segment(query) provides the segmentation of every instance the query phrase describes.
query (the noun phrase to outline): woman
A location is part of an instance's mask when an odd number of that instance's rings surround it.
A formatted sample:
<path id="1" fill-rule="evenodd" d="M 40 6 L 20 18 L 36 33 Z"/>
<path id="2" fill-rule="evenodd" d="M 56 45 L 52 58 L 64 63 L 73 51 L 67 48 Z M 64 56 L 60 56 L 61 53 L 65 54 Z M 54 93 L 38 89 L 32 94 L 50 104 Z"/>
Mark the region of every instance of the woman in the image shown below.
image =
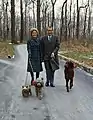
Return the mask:
<path id="1" fill-rule="evenodd" d="M 27 72 L 30 72 L 32 80 L 31 81 L 31 85 L 33 83 L 34 79 L 34 72 L 36 72 L 36 79 L 39 78 L 39 75 L 42 70 L 43 70 L 42 67 L 42 62 L 41 51 L 40 42 L 40 38 L 38 37 L 39 33 L 37 29 L 35 28 L 34 27 L 31 31 L 31 36 L 30 40 L 28 40 L 27 44 L 28 58 L 28 63 Z"/>

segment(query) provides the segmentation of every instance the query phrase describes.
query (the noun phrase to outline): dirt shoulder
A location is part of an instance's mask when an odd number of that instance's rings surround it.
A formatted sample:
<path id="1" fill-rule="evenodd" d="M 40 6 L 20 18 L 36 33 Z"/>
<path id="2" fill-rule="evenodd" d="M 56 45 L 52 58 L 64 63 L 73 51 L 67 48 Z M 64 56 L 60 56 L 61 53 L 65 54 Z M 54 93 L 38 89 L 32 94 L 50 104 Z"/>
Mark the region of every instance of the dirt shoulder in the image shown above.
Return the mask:
<path id="1" fill-rule="evenodd" d="M 9 42 L 5 41 L 7 42 L 0 42 L 0 58 L 7 58 L 8 55 L 12 57 L 14 54 L 14 49 L 13 44 L 9 44 Z"/>

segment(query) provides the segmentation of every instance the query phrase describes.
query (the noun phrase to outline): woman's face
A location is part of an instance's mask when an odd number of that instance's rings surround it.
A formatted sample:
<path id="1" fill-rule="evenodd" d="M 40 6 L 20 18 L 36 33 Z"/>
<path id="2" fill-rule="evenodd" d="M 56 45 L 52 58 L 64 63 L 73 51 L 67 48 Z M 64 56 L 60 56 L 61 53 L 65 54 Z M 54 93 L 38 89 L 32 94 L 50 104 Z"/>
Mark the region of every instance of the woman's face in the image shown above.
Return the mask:
<path id="1" fill-rule="evenodd" d="M 34 37 L 34 38 L 38 36 L 36 35 L 38 35 L 36 31 L 33 31 L 32 33 L 32 37 Z"/>

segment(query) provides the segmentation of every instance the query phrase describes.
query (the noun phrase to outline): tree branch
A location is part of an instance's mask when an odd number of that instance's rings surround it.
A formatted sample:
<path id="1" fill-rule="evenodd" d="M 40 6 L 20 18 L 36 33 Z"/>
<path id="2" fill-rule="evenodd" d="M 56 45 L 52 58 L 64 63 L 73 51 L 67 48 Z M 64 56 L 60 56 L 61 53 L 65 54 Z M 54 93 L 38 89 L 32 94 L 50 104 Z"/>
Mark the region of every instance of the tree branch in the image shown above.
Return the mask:
<path id="1" fill-rule="evenodd" d="M 52 5 L 56 5 L 55 4 L 57 0 L 53 0 L 55 1 L 51 0 Z"/>
<path id="2" fill-rule="evenodd" d="M 62 6 L 62 8 L 63 8 L 67 1 L 68 0 L 65 0 Z"/>

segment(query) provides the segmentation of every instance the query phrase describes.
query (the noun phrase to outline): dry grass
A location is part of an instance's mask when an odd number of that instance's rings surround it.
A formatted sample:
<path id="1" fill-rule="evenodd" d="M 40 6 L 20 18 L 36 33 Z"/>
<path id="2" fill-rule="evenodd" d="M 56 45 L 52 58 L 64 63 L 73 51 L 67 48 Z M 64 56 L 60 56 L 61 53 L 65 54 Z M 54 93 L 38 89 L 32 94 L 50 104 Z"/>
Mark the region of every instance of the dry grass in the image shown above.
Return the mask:
<path id="1" fill-rule="evenodd" d="M 8 43 L 9 42 L 0 42 L 0 58 L 6 58 L 8 55 L 13 56 L 14 54 L 14 50 L 13 45 Z"/>
<path id="2" fill-rule="evenodd" d="M 69 57 L 84 63 L 85 64 L 90 66 L 93 67 L 93 44 L 88 44 L 81 42 L 76 42 L 78 41 L 72 42 L 72 41 L 68 43 L 64 42 L 61 44 L 60 51 L 63 51 L 62 55 L 67 56 L 65 57 Z"/>

